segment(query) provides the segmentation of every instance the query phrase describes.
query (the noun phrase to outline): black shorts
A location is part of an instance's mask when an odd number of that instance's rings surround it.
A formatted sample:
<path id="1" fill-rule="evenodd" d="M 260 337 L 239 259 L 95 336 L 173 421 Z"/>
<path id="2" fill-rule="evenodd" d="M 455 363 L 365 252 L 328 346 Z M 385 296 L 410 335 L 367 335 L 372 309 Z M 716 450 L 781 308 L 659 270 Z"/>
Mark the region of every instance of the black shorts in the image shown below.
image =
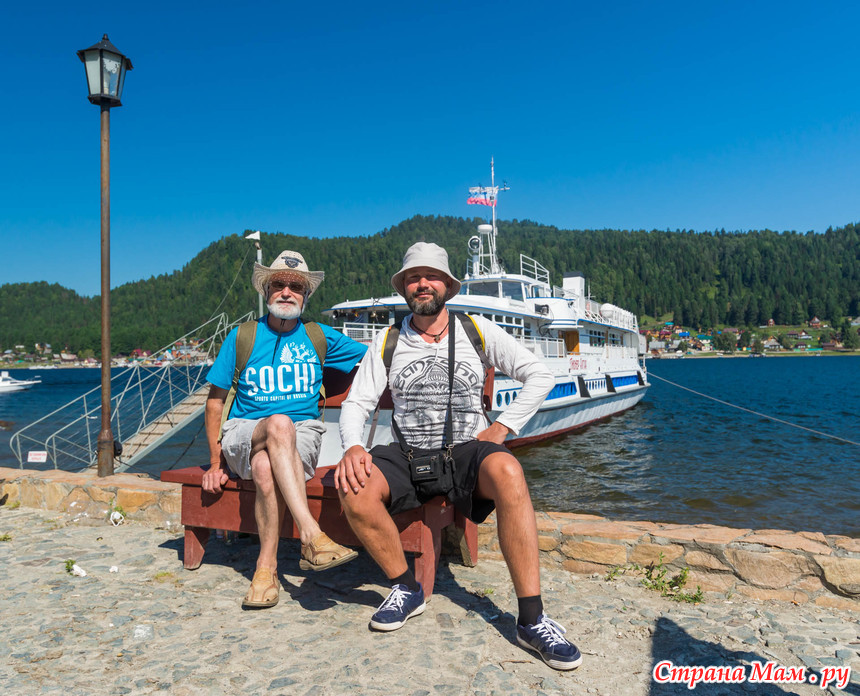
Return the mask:
<path id="1" fill-rule="evenodd" d="M 486 441 L 472 440 L 453 447 L 453 457 L 456 464 L 454 475 L 454 487 L 445 495 L 465 517 L 477 523 L 483 522 L 495 508 L 494 501 L 474 497 L 480 466 L 484 459 L 493 453 L 500 452 L 511 453 L 505 446 Z M 374 464 L 381 472 L 386 479 L 389 486 L 391 498 L 387 511 L 392 515 L 419 507 L 434 496 L 424 497 L 418 493 L 411 479 L 408 459 L 398 444 L 374 446 L 370 452 Z"/>

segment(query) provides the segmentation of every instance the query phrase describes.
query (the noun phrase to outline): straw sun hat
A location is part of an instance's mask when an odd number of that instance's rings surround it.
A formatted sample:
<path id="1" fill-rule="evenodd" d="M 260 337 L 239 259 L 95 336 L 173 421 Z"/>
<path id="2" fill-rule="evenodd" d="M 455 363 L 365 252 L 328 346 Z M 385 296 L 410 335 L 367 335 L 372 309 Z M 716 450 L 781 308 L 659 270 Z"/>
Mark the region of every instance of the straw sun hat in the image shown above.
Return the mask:
<path id="1" fill-rule="evenodd" d="M 257 292 L 265 298 L 267 285 L 275 274 L 288 274 L 304 280 L 308 287 L 308 297 L 310 297 L 323 281 L 324 271 L 310 271 L 304 259 L 300 253 L 284 249 L 275 259 L 269 267 L 255 263 L 252 278 L 252 283 Z"/>

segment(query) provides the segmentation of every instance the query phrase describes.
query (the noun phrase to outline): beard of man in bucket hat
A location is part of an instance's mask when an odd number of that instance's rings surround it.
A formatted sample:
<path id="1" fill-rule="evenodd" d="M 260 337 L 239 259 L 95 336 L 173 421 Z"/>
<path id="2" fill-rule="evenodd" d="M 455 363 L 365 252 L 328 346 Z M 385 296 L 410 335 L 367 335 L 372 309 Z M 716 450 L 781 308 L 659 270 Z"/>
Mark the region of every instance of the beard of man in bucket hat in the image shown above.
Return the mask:
<path id="1" fill-rule="evenodd" d="M 238 352 L 239 331 L 235 328 L 226 339 L 207 378 L 211 385 L 205 413 L 205 424 L 210 453 L 210 469 L 203 474 L 203 490 L 218 495 L 229 477 L 222 462 L 238 477 L 255 481 L 256 493 L 254 512 L 260 538 L 260 549 L 253 581 L 243 601 L 244 608 L 268 608 L 278 602 L 280 584 L 277 568 L 277 548 L 284 515 L 283 498 L 302 538 L 300 567 L 305 570 L 324 570 L 355 558 L 358 553 L 333 542 L 321 529 L 308 509 L 305 482 L 314 476 L 325 426 L 319 419 L 318 401 L 322 379 L 322 364 L 306 324 L 298 321 L 307 301 L 325 277 L 322 271 L 310 271 L 301 254 L 284 250 L 269 267 L 255 264 L 251 284 L 265 299 L 270 312 L 256 321 L 250 353 L 237 383 L 233 384 Z M 325 366 L 349 373 L 367 349 L 329 326 L 315 325 L 310 327 L 326 347 Z M 222 425 L 226 399 L 235 385 L 235 398 Z"/>

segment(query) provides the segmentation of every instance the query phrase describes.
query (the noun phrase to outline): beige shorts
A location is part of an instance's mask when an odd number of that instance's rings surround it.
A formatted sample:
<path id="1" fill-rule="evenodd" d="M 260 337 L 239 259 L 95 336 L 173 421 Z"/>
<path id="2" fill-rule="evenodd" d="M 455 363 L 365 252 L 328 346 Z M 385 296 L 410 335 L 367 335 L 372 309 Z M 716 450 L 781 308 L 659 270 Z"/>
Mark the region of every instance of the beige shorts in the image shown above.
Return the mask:
<path id="1" fill-rule="evenodd" d="M 250 460 L 251 444 L 253 433 L 256 427 L 263 419 L 246 419 L 237 418 L 227 420 L 224 425 L 221 443 L 222 451 L 230 469 L 241 478 L 248 480 L 252 479 Z M 296 447 L 304 467 L 306 481 L 314 477 L 323 434 L 326 426 L 316 419 L 294 422 L 296 430 Z"/>

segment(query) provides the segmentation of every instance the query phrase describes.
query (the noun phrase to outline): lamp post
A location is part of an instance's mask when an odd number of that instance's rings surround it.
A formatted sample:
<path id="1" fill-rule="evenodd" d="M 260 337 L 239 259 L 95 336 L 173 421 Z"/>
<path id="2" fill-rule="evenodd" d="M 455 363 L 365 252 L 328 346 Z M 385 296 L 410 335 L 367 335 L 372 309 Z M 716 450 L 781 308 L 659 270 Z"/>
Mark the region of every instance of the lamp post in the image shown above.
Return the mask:
<path id="1" fill-rule="evenodd" d="M 261 233 L 259 230 L 246 235 L 245 239 L 254 241 L 256 249 L 256 260 L 258 264 L 262 265 L 262 254 L 260 242 L 261 237 Z M 262 296 L 258 296 L 258 319 L 262 317 L 264 313 L 264 305 Z"/>
<path id="2" fill-rule="evenodd" d="M 111 428 L 111 396 L 110 301 L 110 107 L 121 106 L 121 97 L 126 72 L 132 69 L 131 61 L 110 43 L 105 33 L 101 41 L 88 48 L 78 51 L 77 55 L 84 64 L 89 90 L 88 101 L 101 107 L 101 364 L 101 428 L 97 443 L 98 477 L 111 476 L 114 470 L 114 440 Z"/>

